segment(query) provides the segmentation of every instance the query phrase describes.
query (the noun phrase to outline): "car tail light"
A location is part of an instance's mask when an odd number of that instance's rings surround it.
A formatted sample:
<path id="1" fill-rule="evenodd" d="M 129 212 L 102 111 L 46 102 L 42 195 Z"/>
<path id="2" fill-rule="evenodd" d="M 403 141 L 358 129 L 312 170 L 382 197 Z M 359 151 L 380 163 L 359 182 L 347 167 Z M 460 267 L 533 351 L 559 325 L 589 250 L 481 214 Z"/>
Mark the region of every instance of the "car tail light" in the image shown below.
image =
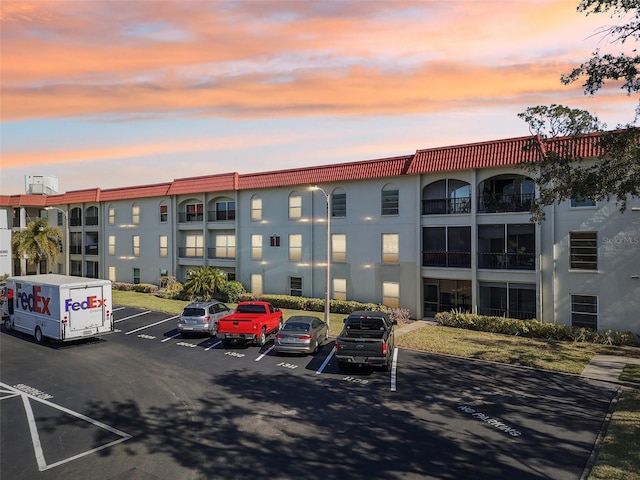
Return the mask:
<path id="1" fill-rule="evenodd" d="M 338 351 L 340 347 L 337 341 L 335 343 L 335 349 L 336 353 Z"/>
<path id="2" fill-rule="evenodd" d="M 204 322 L 208 323 L 210 320 L 210 316 L 205 316 L 204 318 Z"/>
<path id="3" fill-rule="evenodd" d="M 298 338 L 302 340 L 309 340 L 313 337 L 310 335 L 300 335 Z"/>
<path id="4" fill-rule="evenodd" d="M 387 348 L 388 348 L 386 343 L 383 343 L 382 346 L 382 354 L 386 356 L 387 354 Z"/>
<path id="5" fill-rule="evenodd" d="M 276 334 L 275 337 L 275 338 L 279 339 L 283 339 L 284 337 L 284 336 L 280 334 Z"/>

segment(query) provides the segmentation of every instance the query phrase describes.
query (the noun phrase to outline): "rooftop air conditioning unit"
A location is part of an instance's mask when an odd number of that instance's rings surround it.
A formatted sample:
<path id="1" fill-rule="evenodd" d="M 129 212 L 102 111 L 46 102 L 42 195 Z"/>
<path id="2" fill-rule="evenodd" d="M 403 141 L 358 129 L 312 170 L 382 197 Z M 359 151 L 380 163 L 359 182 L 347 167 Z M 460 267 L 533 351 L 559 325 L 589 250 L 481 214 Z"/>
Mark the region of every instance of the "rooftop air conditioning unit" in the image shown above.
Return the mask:
<path id="1" fill-rule="evenodd" d="M 58 193 L 58 181 L 57 177 L 50 175 L 25 175 L 25 194 L 44 195 L 52 195 Z"/>

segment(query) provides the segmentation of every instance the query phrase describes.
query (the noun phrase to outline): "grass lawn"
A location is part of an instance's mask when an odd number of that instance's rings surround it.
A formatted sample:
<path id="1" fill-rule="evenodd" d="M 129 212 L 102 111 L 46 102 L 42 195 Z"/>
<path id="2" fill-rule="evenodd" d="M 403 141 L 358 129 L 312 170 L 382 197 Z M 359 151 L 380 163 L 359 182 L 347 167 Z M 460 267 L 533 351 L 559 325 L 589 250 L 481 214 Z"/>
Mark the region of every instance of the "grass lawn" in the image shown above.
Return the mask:
<path id="1" fill-rule="evenodd" d="M 606 354 L 640 358 L 640 347 L 623 347 L 567 342 L 549 341 L 437 326 L 426 326 L 396 337 L 396 346 L 425 351 L 520 365 L 575 374 L 580 374 L 584 368 L 595 354 Z M 590 480 L 615 480 L 640 479 L 640 365 L 627 365 L 619 379 L 626 381 L 639 383 L 638 389 L 622 391 L 595 465 L 589 477 Z M 188 302 L 158 298 L 153 295 L 113 290 L 113 303 L 166 312 L 178 315 Z M 330 334 L 335 337 L 342 327 L 343 314 L 330 314 Z M 285 320 L 296 314 L 314 315 L 323 318 L 323 312 L 305 312 L 283 309 Z"/>

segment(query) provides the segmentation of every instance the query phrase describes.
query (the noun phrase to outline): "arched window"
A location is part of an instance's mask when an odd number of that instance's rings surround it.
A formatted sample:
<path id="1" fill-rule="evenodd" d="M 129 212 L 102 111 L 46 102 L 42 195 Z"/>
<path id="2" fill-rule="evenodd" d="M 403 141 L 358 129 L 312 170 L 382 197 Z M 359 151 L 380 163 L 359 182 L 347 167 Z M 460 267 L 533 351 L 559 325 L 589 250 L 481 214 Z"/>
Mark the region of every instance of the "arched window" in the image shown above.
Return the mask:
<path id="1" fill-rule="evenodd" d="M 98 225 L 98 208 L 95 206 L 91 206 L 86 209 L 85 214 L 85 225 Z"/>
<path id="2" fill-rule="evenodd" d="M 381 193 L 381 215 L 398 215 L 399 211 L 399 192 L 398 188 L 395 184 L 389 183 L 384 186 Z"/>
<path id="3" fill-rule="evenodd" d="M 479 183 L 478 190 L 478 211 L 482 213 L 507 212 L 525 212 L 530 210 L 535 196 L 534 181 L 530 178 L 522 175 L 512 174 L 504 174 L 491 177 Z"/>
<path id="4" fill-rule="evenodd" d="M 252 221 L 258 221 L 262 220 L 262 200 L 260 196 L 256 194 L 256 195 L 252 196 L 250 204 L 251 213 L 250 211 L 250 217 Z"/>
<path id="5" fill-rule="evenodd" d="M 336 188 L 331 194 L 331 217 L 346 217 L 347 211 L 347 201 L 346 192 L 341 188 Z"/>
<path id="6" fill-rule="evenodd" d="M 471 189 L 470 184 L 464 181 L 453 179 L 444 179 L 431 183 L 423 188 L 422 197 L 422 215 L 441 214 L 470 213 L 471 201 L 470 203 Z"/>
<path id="7" fill-rule="evenodd" d="M 300 219 L 302 216 L 302 196 L 297 192 L 295 191 L 290 194 L 288 199 L 289 203 L 288 207 L 289 215 L 289 219 Z"/>
<path id="8" fill-rule="evenodd" d="M 82 226 L 82 209 L 79 207 L 75 207 L 70 210 L 69 219 L 70 217 L 70 226 Z"/>

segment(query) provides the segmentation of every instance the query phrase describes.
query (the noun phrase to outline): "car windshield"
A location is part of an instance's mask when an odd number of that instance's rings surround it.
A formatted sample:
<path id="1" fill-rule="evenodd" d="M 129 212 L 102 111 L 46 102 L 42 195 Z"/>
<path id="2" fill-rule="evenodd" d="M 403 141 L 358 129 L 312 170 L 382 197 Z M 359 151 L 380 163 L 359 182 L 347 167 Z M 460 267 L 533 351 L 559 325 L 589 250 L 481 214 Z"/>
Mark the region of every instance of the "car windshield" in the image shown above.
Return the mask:
<path id="1" fill-rule="evenodd" d="M 205 312 L 203 308 L 188 307 L 186 308 L 185 308 L 182 315 L 185 316 L 204 316 Z"/>
<path id="2" fill-rule="evenodd" d="M 310 325 L 306 323 L 294 322 L 289 322 L 284 325 L 284 326 L 282 330 L 285 331 L 295 331 L 308 332 L 310 329 Z"/>

